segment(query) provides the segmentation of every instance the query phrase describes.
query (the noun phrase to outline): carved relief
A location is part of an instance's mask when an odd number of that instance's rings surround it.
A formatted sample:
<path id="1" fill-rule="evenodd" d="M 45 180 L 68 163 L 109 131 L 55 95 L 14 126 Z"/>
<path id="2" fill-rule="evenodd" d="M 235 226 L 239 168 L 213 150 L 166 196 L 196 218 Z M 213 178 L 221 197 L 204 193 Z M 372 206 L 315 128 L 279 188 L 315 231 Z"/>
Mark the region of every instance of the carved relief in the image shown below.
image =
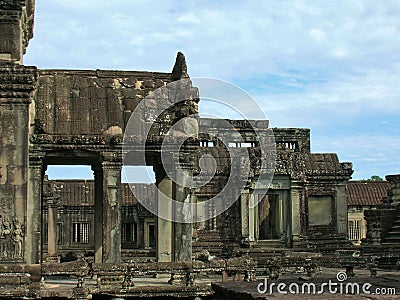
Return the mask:
<path id="1" fill-rule="evenodd" d="M 19 260 L 23 259 L 23 250 L 24 236 L 23 232 L 22 227 L 19 221 L 15 218 L 11 221 L 7 218 L 2 215 L 0 217 L 0 260 Z"/>

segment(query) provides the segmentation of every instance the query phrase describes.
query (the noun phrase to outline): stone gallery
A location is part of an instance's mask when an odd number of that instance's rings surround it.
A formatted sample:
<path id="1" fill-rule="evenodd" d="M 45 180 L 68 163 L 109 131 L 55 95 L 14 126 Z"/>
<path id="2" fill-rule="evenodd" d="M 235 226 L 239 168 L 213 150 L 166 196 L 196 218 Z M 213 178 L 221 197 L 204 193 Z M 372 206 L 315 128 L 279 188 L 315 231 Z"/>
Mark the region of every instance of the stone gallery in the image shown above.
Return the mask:
<path id="1" fill-rule="evenodd" d="M 135 276 L 168 274 L 170 283 L 185 286 L 164 291 L 158 286 L 148 289 L 146 296 L 182 295 L 191 297 L 211 295 L 210 289 L 196 284 L 195 275 L 208 273 L 244 275 L 250 282 L 262 267 L 276 273 L 276 268 L 269 263 L 277 253 L 308 253 L 293 261 L 293 266 L 305 264 L 313 252 L 333 254 L 338 249 L 353 249 L 347 238 L 347 220 L 346 185 L 353 172 L 351 162 L 340 162 L 335 153 L 311 153 L 310 148 L 310 130 L 300 128 L 269 128 L 267 120 L 220 120 L 198 117 L 199 90 L 191 84 L 184 55 L 179 52 L 171 73 L 135 71 L 79 70 L 41 70 L 23 64 L 22 57 L 33 34 L 34 0 L 1 0 L 0 8 L 0 274 L 1 295 L 13 297 L 56 297 L 46 287 L 46 280 L 54 275 L 77 279 L 76 286 L 59 297 L 84 298 L 91 294 L 138 296 L 133 284 Z M 45 175 L 47 167 L 53 165 L 91 165 L 95 180 L 48 180 Z M 152 166 L 156 179 L 155 184 L 121 183 L 121 171 L 123 166 Z M 208 176 L 202 167 L 203 157 L 212 157 L 215 164 L 214 172 L 205 184 L 186 187 L 181 177 L 185 174 L 200 179 Z M 261 149 L 271 142 L 268 137 L 272 132 L 274 138 L 273 165 L 263 164 L 266 154 Z M 218 202 L 207 201 L 220 194 L 233 177 L 233 186 L 242 181 L 243 187 L 229 189 Z M 84 282 L 87 275 L 97 278 L 96 284 L 89 288 Z M 396 208 L 387 208 L 395 221 Z M 250 158 L 243 163 L 240 153 L 245 153 Z M 235 128 L 236 135 L 230 135 L 229 127 Z M 233 168 L 238 168 L 238 176 L 232 176 Z M 185 209 L 195 203 L 196 211 Z M 183 173 L 173 172 L 178 164 Z M 376 232 L 370 245 L 376 244 Z"/>

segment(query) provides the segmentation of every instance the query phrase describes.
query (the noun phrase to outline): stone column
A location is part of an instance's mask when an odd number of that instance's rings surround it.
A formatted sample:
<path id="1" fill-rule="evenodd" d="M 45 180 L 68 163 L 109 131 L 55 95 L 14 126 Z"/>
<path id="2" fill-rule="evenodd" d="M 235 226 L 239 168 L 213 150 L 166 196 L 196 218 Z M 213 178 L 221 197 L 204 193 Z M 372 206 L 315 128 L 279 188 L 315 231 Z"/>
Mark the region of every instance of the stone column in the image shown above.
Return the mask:
<path id="1" fill-rule="evenodd" d="M 25 241 L 26 245 L 25 251 L 26 257 L 26 262 L 29 264 L 39 264 L 41 261 L 41 245 L 42 219 L 41 215 L 42 211 L 42 200 L 43 178 L 45 170 L 43 163 L 44 153 L 33 152 L 35 153 L 30 153 L 29 162 L 28 179 L 28 194 L 27 199 L 26 220 L 27 224 Z"/>
<path id="2" fill-rule="evenodd" d="M 137 240 L 136 242 L 139 248 L 144 248 L 144 220 L 142 219 L 138 219 L 137 228 L 137 233 L 136 231 L 137 236 Z"/>
<path id="3" fill-rule="evenodd" d="M 47 262 L 59 262 L 58 252 L 57 237 L 58 210 L 58 202 L 54 194 L 47 198 L 48 214 L 48 251 L 46 259 Z"/>
<path id="4" fill-rule="evenodd" d="M 101 166 L 92 166 L 94 177 L 94 243 L 95 263 L 101 263 L 103 260 L 103 251 L 102 253 L 103 247 L 103 171 Z"/>
<path id="5" fill-rule="evenodd" d="M 246 188 L 247 189 L 244 189 L 241 195 L 241 225 L 242 243 L 245 244 L 249 243 L 249 208 L 250 194 L 250 190 Z"/>
<path id="6" fill-rule="evenodd" d="M 172 221 L 156 216 L 157 228 L 157 262 L 173 262 L 173 225 Z M 157 180 L 158 185 L 157 202 L 157 206 L 158 216 L 162 211 L 162 215 L 167 216 L 172 216 L 172 203 L 171 201 L 173 192 L 172 187 L 172 182 L 171 178 L 166 175 L 162 176 L 155 174 L 163 178 Z"/>
<path id="7" fill-rule="evenodd" d="M 282 196 L 282 192 L 280 190 L 277 195 L 277 200 L 276 198 L 277 204 L 277 214 L 278 220 L 277 224 L 278 226 L 277 231 L 279 235 L 283 236 L 284 232 L 284 206 L 283 202 L 284 200 Z"/>
<path id="8" fill-rule="evenodd" d="M 291 241 L 294 242 L 298 240 L 301 233 L 301 194 L 302 188 L 299 186 L 295 186 L 292 182 L 292 186 L 290 192 L 290 202 L 291 214 L 290 212 L 291 220 Z"/>
<path id="9" fill-rule="evenodd" d="M 289 205 L 288 200 L 288 190 L 284 190 L 280 192 L 280 193 L 282 197 L 283 205 L 283 214 L 284 222 L 283 226 L 285 242 L 286 246 L 289 247 L 291 246 L 290 233 L 291 226 L 290 217 L 291 216 L 288 205 Z"/>
<path id="10" fill-rule="evenodd" d="M 106 160 L 102 163 L 103 183 L 103 228 L 103 233 L 102 258 L 103 263 L 119 263 L 121 259 L 121 197 L 120 193 L 121 187 L 121 176 L 122 162 Z"/>
<path id="11" fill-rule="evenodd" d="M 249 235 L 249 242 L 251 243 L 256 241 L 257 233 L 256 226 L 257 228 L 258 224 L 256 224 L 257 220 L 256 211 L 257 213 L 257 205 L 258 205 L 255 200 L 255 196 L 253 192 L 250 194 L 248 210 L 249 209 L 248 221 Z"/>
<path id="12" fill-rule="evenodd" d="M 192 261 L 192 225 L 191 196 L 190 190 L 188 187 L 184 187 L 174 182 L 173 188 L 174 194 L 174 199 L 179 202 L 184 204 L 180 207 L 175 207 L 174 212 L 177 220 L 185 221 L 181 223 L 179 222 L 174 222 L 174 261 Z M 188 177 L 192 179 L 192 171 L 191 166 L 187 166 L 184 170 Z M 186 183 L 183 185 L 188 186 L 188 184 Z M 180 175 L 175 174 L 176 177 Z"/>

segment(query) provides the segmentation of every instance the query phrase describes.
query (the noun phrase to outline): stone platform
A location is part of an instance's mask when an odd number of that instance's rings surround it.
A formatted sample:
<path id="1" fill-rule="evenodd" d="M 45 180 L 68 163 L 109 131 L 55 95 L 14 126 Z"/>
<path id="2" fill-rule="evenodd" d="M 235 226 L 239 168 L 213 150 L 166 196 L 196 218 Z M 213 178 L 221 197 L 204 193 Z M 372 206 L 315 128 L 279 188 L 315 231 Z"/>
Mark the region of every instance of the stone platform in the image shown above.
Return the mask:
<path id="1" fill-rule="evenodd" d="M 363 269 L 355 269 L 355 276 L 343 281 L 343 292 L 340 294 L 340 285 L 337 286 L 338 290 L 335 294 L 329 292 L 328 285 L 324 289 L 324 293 L 317 294 L 321 289 L 321 284 L 328 283 L 330 279 L 334 283 L 339 283 L 336 277 L 338 273 L 344 271 L 340 269 L 323 268 L 317 273 L 315 278 L 308 278 L 301 273 L 296 273 L 295 270 L 287 272 L 278 279 L 267 279 L 268 287 L 272 286 L 272 294 L 268 288 L 266 293 L 259 293 L 257 288 L 260 283 L 265 283 L 264 279 L 259 277 L 256 282 L 237 282 L 233 281 L 223 282 L 213 282 L 212 287 L 215 299 L 243 300 L 264 299 L 359 299 L 400 299 L 400 272 L 379 272 L 376 277 L 370 277 L 370 271 Z M 316 288 L 316 294 L 308 294 L 308 287 L 304 288 L 305 293 L 291 294 L 288 288 L 291 283 L 297 284 L 301 289 L 303 284 L 315 284 Z M 349 293 L 346 293 L 346 283 L 357 283 L 361 289 L 364 284 L 371 283 L 369 290 L 372 294 L 360 293 L 350 293 L 353 291 L 351 287 L 348 288 Z M 278 284 L 286 283 L 286 287 L 282 289 L 288 293 L 286 294 L 278 293 Z M 386 291 L 386 295 L 377 294 L 378 291 Z M 393 293 L 395 288 L 395 294 L 389 295 L 387 293 Z M 264 285 L 260 287 L 264 289 Z"/>

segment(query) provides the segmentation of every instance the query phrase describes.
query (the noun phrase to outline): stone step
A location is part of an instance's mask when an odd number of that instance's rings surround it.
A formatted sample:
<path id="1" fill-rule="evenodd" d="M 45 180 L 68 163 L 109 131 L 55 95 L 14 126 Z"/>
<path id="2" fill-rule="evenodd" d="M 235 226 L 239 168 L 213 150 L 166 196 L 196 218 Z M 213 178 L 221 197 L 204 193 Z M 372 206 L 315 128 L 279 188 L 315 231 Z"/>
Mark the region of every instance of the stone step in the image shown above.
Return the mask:
<path id="1" fill-rule="evenodd" d="M 121 257 L 121 259 L 123 262 L 130 263 L 140 263 L 155 262 L 157 261 L 156 257 Z"/>
<path id="2" fill-rule="evenodd" d="M 387 237 L 388 236 L 400 237 L 400 233 L 395 231 L 391 231 L 387 233 Z"/>
<path id="3" fill-rule="evenodd" d="M 122 249 L 121 254 L 121 260 L 125 262 L 154 262 L 156 259 L 156 251 L 153 249 Z"/>
<path id="4" fill-rule="evenodd" d="M 390 231 L 386 234 L 389 236 L 400 236 L 400 230 L 393 230 L 391 231 Z"/>
<path id="5" fill-rule="evenodd" d="M 400 236 L 396 236 L 398 237 L 388 237 L 385 239 L 385 243 L 400 244 Z"/>
<path id="6" fill-rule="evenodd" d="M 214 231 L 211 231 L 207 232 L 198 232 L 195 236 L 195 241 L 221 241 L 221 234 L 218 232 Z"/>
<path id="7" fill-rule="evenodd" d="M 192 247 L 205 248 L 214 248 L 218 247 L 220 248 L 225 244 L 221 241 L 217 242 L 205 241 L 197 241 L 192 244 Z"/>
<path id="8" fill-rule="evenodd" d="M 386 246 L 400 245 L 399 244 L 398 242 L 394 242 L 384 241 L 386 242 L 382 242 L 381 245 Z"/>
<path id="9" fill-rule="evenodd" d="M 254 244 L 253 243 L 252 248 L 285 248 L 285 244 L 283 241 L 275 239 L 271 240 L 260 240 Z"/>

